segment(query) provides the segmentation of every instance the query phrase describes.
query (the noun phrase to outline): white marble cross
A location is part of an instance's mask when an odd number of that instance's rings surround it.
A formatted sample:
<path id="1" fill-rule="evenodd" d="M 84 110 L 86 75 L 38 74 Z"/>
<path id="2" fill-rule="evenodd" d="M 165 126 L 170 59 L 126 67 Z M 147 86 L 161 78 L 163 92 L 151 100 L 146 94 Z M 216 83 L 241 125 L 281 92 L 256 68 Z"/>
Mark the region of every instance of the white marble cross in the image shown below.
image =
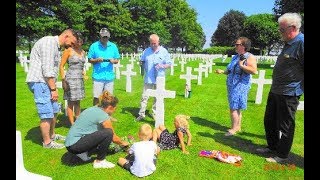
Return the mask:
<path id="1" fill-rule="evenodd" d="M 132 87 L 131 76 L 136 75 L 136 74 L 137 73 L 132 71 L 133 68 L 131 64 L 127 64 L 126 67 L 127 68 L 126 71 L 122 71 L 121 73 L 122 75 L 126 75 L 126 92 L 132 92 Z"/>
<path id="2" fill-rule="evenodd" d="M 28 73 L 29 62 L 30 62 L 25 55 L 23 58 L 23 62 L 24 72 Z"/>
<path id="3" fill-rule="evenodd" d="M 86 58 L 84 65 L 84 70 L 87 71 L 88 71 L 91 66 L 91 63 L 88 62 L 88 58 L 86 55 L 85 59 Z"/>
<path id="4" fill-rule="evenodd" d="M 252 79 L 252 81 L 250 82 L 258 84 L 257 93 L 256 95 L 255 104 L 261 104 L 262 100 L 263 90 L 263 85 L 266 84 L 272 84 L 272 79 L 264 79 L 265 74 L 265 70 L 260 70 L 259 73 L 259 78 L 257 79 Z"/>
<path id="5" fill-rule="evenodd" d="M 186 72 L 187 70 L 186 74 L 180 75 L 180 79 L 186 79 L 186 83 L 190 90 L 191 90 L 191 81 L 192 79 L 196 79 L 199 77 L 196 75 L 192 75 L 192 67 L 187 67 L 186 70 L 187 68 Z"/>
<path id="6" fill-rule="evenodd" d="M 123 67 L 123 65 L 119 63 L 122 61 L 120 61 L 119 60 L 117 64 L 113 64 L 113 67 L 116 74 L 116 79 L 120 79 L 120 69 L 118 68 Z"/>
<path id="7" fill-rule="evenodd" d="M 134 62 L 136 61 L 133 57 L 133 55 L 131 55 L 131 58 L 129 60 L 130 64 L 131 62 L 132 68 L 134 68 Z"/>
<path id="8" fill-rule="evenodd" d="M 224 61 L 226 60 L 228 56 L 227 55 L 223 55 L 222 58 L 222 62 L 226 62 Z"/>
<path id="9" fill-rule="evenodd" d="M 209 73 L 212 73 L 212 66 L 216 64 L 212 62 L 214 61 L 212 59 L 208 59 L 206 62 L 206 65 L 209 71 Z"/>
<path id="10" fill-rule="evenodd" d="M 46 176 L 45 176 L 38 174 L 32 173 L 25 169 L 23 157 L 22 142 L 21 133 L 20 131 L 16 131 L 16 180 L 50 180 L 53 178 Z"/>
<path id="11" fill-rule="evenodd" d="M 181 64 L 181 72 L 184 72 L 184 66 L 187 62 L 183 59 L 184 60 L 179 61 L 179 64 Z"/>
<path id="12" fill-rule="evenodd" d="M 64 106 L 65 112 L 65 116 L 68 116 L 67 112 L 68 114 L 67 110 L 68 106 L 68 101 L 66 100 L 64 100 Z M 54 84 L 56 84 L 56 88 L 62 89 L 62 81 L 58 81 Z M 59 103 L 60 105 L 60 113 L 61 111 L 61 103 Z M 66 70 L 65 73 L 66 75 Z"/>
<path id="13" fill-rule="evenodd" d="M 304 101 L 299 101 L 299 106 L 298 104 L 297 110 L 304 110 Z"/>
<path id="14" fill-rule="evenodd" d="M 170 70 L 170 75 L 174 75 L 174 66 L 176 66 L 178 65 L 174 63 L 174 59 L 173 62 L 171 65 L 170 69 L 171 71 Z"/>
<path id="15" fill-rule="evenodd" d="M 147 89 L 146 91 L 146 95 L 151 97 L 155 97 L 156 99 L 156 103 L 155 122 L 155 128 L 156 128 L 160 125 L 164 125 L 164 111 L 165 113 L 164 104 L 164 98 L 175 98 L 176 92 L 174 91 L 170 91 L 165 89 L 165 77 L 157 77 L 156 82 L 156 88 L 155 90 L 151 89 Z"/>
<path id="16" fill-rule="evenodd" d="M 199 63 L 199 67 L 194 69 L 194 71 L 198 71 L 198 85 L 202 85 L 202 72 L 205 72 L 206 77 L 208 77 L 208 69 L 201 63 Z"/>

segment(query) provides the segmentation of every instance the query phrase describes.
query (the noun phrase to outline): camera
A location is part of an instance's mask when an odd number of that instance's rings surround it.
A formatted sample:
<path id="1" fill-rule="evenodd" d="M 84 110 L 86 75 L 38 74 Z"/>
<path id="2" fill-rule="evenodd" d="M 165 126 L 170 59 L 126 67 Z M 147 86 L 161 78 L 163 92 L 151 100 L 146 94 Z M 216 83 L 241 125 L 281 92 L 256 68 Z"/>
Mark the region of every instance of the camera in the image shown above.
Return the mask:
<path id="1" fill-rule="evenodd" d="M 246 59 L 242 53 L 240 56 L 240 61 L 242 61 Z"/>

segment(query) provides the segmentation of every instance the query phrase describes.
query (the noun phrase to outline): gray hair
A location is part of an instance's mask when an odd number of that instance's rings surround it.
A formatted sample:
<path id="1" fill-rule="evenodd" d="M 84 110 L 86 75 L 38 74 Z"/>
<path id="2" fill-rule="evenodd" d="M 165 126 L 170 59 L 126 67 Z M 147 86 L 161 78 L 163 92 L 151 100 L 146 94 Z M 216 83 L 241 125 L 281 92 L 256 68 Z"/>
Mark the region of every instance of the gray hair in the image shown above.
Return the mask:
<path id="1" fill-rule="evenodd" d="M 154 40 L 159 41 L 160 38 L 159 37 L 157 34 L 151 34 L 149 38 L 149 40 Z"/>
<path id="2" fill-rule="evenodd" d="M 295 26 L 298 30 L 299 28 L 300 30 L 301 24 L 302 19 L 300 14 L 296 13 L 286 13 L 282 15 L 278 18 L 278 23 L 280 23 L 284 22 L 288 24 L 289 25 Z"/>

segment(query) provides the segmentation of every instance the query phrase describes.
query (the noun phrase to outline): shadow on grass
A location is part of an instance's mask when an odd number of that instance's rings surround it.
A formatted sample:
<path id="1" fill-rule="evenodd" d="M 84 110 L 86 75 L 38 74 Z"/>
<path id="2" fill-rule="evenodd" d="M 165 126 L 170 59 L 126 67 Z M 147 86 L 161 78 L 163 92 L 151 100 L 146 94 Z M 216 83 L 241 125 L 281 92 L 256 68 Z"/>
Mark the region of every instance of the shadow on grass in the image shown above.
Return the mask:
<path id="1" fill-rule="evenodd" d="M 62 165 L 63 164 L 69 166 L 77 166 L 86 164 L 91 163 L 95 160 L 93 158 L 89 161 L 85 161 L 85 162 L 80 159 L 80 158 L 73 154 L 67 151 L 61 158 Z"/>
<path id="2" fill-rule="evenodd" d="M 210 121 L 209 120 L 198 117 L 191 117 L 190 119 L 195 123 L 200 125 L 203 126 L 209 127 L 215 130 L 226 132 L 229 128 L 229 127 L 224 126 L 214 122 Z M 238 134 L 251 137 L 255 137 L 263 139 L 266 137 L 263 135 L 259 135 L 243 131 L 239 133 Z"/>
<path id="3" fill-rule="evenodd" d="M 246 152 L 257 155 L 263 157 L 270 157 L 274 156 L 273 154 L 269 153 L 263 154 L 256 152 L 256 148 L 261 148 L 261 145 L 255 144 L 250 140 L 244 139 L 238 136 L 243 134 L 239 133 L 238 135 L 227 137 L 222 133 L 213 133 L 215 134 L 205 133 L 199 132 L 198 135 L 214 139 L 215 141 L 228 146 L 232 148 L 242 152 Z M 304 158 L 299 155 L 290 152 L 289 155 L 288 159 L 285 164 L 294 165 L 297 167 L 304 169 Z"/>
<path id="4" fill-rule="evenodd" d="M 250 103 L 255 103 L 255 100 L 252 100 L 248 99 L 247 102 Z"/>
<path id="5" fill-rule="evenodd" d="M 132 116 L 137 117 L 138 117 L 138 115 L 140 108 L 132 107 L 123 107 L 121 113 L 123 114 L 127 114 L 128 111 Z M 148 110 L 147 109 L 145 113 L 146 115 L 147 116 L 151 118 L 153 118 L 151 112 Z"/>
<path id="6" fill-rule="evenodd" d="M 209 127 L 213 129 L 221 131 L 225 131 L 225 132 L 230 128 L 225 126 L 224 126 L 214 122 L 210 121 L 209 120 L 198 117 L 190 117 L 191 120 L 195 123 L 199 125 Z"/>
<path id="7" fill-rule="evenodd" d="M 130 113 L 132 116 L 137 117 L 138 115 L 138 113 L 140 109 L 136 107 L 123 107 L 121 111 L 122 114 L 126 114 Z"/>
<path id="8" fill-rule="evenodd" d="M 26 135 L 24 139 L 25 140 L 30 140 L 34 143 L 42 146 L 42 138 L 40 128 L 39 126 L 35 127 L 34 127 L 29 130 Z"/>
<path id="9" fill-rule="evenodd" d="M 138 117 L 138 115 L 140 108 L 134 107 L 123 107 L 121 112 L 119 113 L 126 114 L 130 113 L 133 117 L 135 121 L 136 117 Z M 154 123 L 153 117 L 149 110 L 146 110 L 145 114 L 146 116 L 146 118 L 139 121 L 137 122 L 142 122 L 151 124 L 155 124 Z M 152 120 L 147 120 L 150 119 Z"/>
<path id="10" fill-rule="evenodd" d="M 71 127 L 68 117 L 63 113 L 61 113 L 57 115 L 57 119 L 55 128 L 66 127 L 66 128 L 70 128 Z"/>

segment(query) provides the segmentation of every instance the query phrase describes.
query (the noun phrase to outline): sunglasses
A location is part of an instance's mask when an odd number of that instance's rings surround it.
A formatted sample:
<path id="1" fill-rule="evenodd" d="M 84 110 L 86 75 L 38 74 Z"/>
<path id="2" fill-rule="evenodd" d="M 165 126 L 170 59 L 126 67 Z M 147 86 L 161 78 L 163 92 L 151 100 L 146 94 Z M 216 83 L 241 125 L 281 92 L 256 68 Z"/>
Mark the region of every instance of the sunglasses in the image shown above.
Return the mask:
<path id="1" fill-rule="evenodd" d="M 286 28 L 279 28 L 278 30 L 282 33 L 284 33 L 288 28 L 293 27 L 293 25 L 289 25 L 291 26 L 287 26 Z"/>

